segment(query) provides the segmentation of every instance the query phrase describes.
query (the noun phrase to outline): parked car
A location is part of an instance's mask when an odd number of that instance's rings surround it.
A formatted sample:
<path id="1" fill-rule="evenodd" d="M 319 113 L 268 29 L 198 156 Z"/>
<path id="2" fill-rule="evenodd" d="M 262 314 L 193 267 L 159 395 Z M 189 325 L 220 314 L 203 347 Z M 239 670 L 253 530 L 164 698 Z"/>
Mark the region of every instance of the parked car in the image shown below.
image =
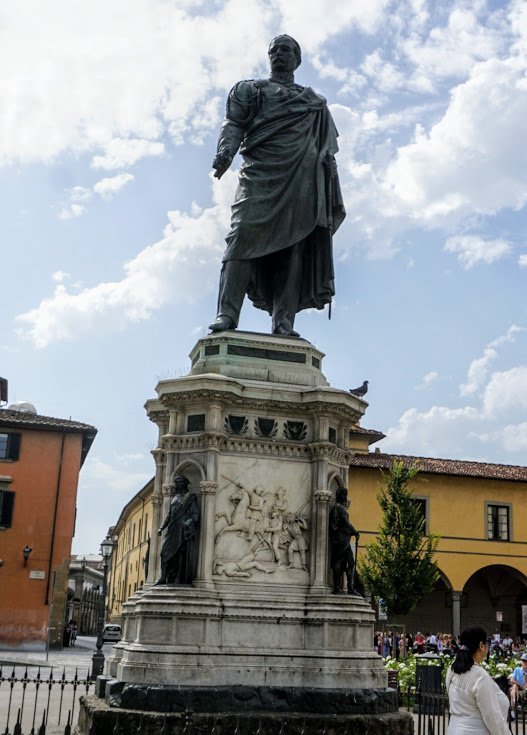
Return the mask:
<path id="1" fill-rule="evenodd" d="M 122 635 L 121 626 L 116 624 L 105 624 L 103 630 L 103 642 L 116 642 L 121 640 Z"/>

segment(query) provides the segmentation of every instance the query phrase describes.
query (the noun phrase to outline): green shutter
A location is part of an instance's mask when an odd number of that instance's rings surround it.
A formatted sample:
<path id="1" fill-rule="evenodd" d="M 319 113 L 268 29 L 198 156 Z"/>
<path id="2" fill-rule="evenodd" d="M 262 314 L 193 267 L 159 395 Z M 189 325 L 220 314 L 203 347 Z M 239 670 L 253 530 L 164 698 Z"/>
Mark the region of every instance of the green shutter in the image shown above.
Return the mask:
<path id="1" fill-rule="evenodd" d="M 11 460 L 18 460 L 20 451 L 21 435 L 20 433 L 12 433 L 8 435 L 7 458 Z"/>
<path id="2" fill-rule="evenodd" d="M 0 526 L 6 528 L 11 527 L 12 523 L 13 510 L 14 506 L 14 499 L 15 493 L 12 491 L 0 490 Z"/>

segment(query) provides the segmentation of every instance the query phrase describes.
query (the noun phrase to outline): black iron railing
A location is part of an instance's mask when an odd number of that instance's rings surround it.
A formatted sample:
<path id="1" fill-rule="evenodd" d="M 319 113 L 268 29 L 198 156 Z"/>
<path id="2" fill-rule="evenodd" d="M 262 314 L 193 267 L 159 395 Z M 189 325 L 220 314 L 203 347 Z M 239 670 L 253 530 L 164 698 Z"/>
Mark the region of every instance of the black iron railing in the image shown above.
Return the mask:
<path id="1" fill-rule="evenodd" d="M 0 667 L 0 734 L 5 735 L 45 735 L 47 728 L 53 727 L 55 731 L 63 726 L 64 735 L 71 735 L 74 718 L 78 713 L 78 701 L 81 695 L 87 694 L 94 685 L 88 670 L 83 679 L 76 669 L 74 674 L 67 676 L 65 667 L 60 671 L 52 668 L 42 671 L 40 667 L 18 666 Z"/>

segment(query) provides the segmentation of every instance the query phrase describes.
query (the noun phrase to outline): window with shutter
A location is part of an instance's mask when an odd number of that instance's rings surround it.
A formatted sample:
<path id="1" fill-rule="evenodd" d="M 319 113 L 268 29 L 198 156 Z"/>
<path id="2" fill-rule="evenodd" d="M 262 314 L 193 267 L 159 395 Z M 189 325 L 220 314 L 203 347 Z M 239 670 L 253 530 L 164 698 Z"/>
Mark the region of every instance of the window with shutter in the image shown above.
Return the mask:
<path id="1" fill-rule="evenodd" d="M 0 489 L 0 528 L 7 528 L 11 527 L 12 523 L 15 493 L 12 491 Z"/>
<path id="2" fill-rule="evenodd" d="M 8 460 L 15 461 L 19 459 L 21 438 L 21 434 L 10 432 L 8 433 L 0 433 L 0 460 Z"/>

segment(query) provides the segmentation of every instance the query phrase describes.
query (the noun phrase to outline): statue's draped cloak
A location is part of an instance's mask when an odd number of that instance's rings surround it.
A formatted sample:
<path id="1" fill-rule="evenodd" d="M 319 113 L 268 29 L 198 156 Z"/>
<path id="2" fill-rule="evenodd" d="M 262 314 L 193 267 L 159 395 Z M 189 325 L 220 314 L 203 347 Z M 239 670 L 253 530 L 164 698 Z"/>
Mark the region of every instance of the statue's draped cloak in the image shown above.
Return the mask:
<path id="1" fill-rule="evenodd" d="M 185 548 L 184 572 L 186 577 L 194 578 L 197 567 L 197 555 L 198 551 L 197 530 L 199 523 L 199 511 L 197 497 L 194 493 L 181 496 L 176 494 L 171 500 L 166 528 L 166 534 L 162 546 L 160 555 L 162 566 L 170 570 L 175 558 Z M 191 525 L 186 525 L 188 520 Z"/>
<path id="2" fill-rule="evenodd" d="M 224 259 L 254 259 L 254 280 L 247 293 L 255 305 L 272 313 L 273 254 L 303 241 L 302 287 L 298 309 L 321 308 L 334 296 L 334 276 L 332 250 L 332 234 L 346 217 L 333 157 L 337 150 L 337 132 L 325 99 L 309 88 L 296 86 L 281 96 L 272 83 L 265 81 L 246 81 L 238 83 L 230 93 L 227 109 L 227 117 L 222 128 L 218 149 L 235 152 L 239 144 L 244 161 L 241 167 Z"/>

